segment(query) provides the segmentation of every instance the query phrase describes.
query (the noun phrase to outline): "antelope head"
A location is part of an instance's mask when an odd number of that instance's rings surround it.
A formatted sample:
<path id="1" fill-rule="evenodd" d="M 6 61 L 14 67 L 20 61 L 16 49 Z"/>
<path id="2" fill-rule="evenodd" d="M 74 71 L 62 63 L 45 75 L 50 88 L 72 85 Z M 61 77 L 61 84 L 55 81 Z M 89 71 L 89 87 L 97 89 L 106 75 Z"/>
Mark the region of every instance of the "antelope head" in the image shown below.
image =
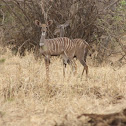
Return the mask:
<path id="1" fill-rule="evenodd" d="M 41 28 L 41 36 L 39 44 L 41 46 L 43 46 L 45 42 L 45 39 L 48 27 L 54 22 L 51 20 L 49 20 L 46 24 L 42 24 L 40 21 L 36 20 L 35 19 L 35 24 L 39 27 Z"/>
<path id="2" fill-rule="evenodd" d="M 57 26 L 54 32 L 54 35 L 60 34 L 60 37 L 64 37 L 65 31 L 64 29 L 70 25 L 71 20 L 67 20 L 64 24 L 57 25 Z"/>

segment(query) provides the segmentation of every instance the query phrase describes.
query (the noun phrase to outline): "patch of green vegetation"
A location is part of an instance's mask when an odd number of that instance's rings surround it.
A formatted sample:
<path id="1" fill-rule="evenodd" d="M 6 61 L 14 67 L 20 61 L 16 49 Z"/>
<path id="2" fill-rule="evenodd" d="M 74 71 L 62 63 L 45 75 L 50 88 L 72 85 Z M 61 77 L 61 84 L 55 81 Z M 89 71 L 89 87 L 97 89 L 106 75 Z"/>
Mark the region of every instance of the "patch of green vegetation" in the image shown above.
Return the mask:
<path id="1" fill-rule="evenodd" d="M 14 98 L 7 98 L 7 101 L 12 102 L 14 101 Z"/>
<path id="2" fill-rule="evenodd" d="M 1 60 L 0 58 L 0 64 L 4 63 L 6 59 L 2 58 Z"/>
<path id="3" fill-rule="evenodd" d="M 122 6 L 126 6 L 126 1 L 125 0 L 121 0 L 120 3 Z"/>

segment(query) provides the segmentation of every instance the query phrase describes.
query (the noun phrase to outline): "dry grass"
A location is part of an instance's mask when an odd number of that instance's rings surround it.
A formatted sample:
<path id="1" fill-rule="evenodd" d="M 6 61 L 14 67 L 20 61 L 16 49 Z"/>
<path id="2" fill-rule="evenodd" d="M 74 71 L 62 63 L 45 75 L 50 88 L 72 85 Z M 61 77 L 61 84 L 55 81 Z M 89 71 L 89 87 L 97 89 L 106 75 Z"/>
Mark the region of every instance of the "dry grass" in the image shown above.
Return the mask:
<path id="1" fill-rule="evenodd" d="M 98 67 L 89 66 L 89 75 L 90 77 L 86 82 L 85 75 L 81 81 L 80 76 L 82 71 L 82 67 L 77 61 L 78 68 L 78 72 L 76 76 L 71 75 L 70 72 L 71 68 L 67 65 L 66 75 L 67 75 L 65 79 L 63 79 L 62 68 L 62 61 L 58 58 L 51 58 L 50 73 L 51 80 L 48 86 L 47 86 L 45 78 L 45 68 L 44 59 L 36 61 L 32 53 L 26 55 L 25 57 L 21 58 L 18 56 L 12 56 L 9 50 L 7 50 L 6 54 L 0 56 L 0 117 L 0 126 L 78 126 L 87 126 L 86 122 L 87 118 L 84 117 L 80 119 L 77 119 L 77 116 L 83 113 L 106 113 L 117 112 L 126 106 L 126 66 L 121 67 L 118 71 L 114 71 L 109 65 Z"/>

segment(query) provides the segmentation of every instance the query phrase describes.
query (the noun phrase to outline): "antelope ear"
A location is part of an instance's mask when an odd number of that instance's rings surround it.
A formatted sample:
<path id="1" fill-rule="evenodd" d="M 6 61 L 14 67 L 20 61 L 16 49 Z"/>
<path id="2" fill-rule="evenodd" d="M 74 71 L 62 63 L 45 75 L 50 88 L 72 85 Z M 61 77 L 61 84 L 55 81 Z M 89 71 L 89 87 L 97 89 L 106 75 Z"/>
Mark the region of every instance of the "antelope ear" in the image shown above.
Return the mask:
<path id="1" fill-rule="evenodd" d="M 50 20 L 47 22 L 47 26 L 49 26 L 53 24 L 53 20 Z"/>
<path id="2" fill-rule="evenodd" d="M 41 26 L 41 22 L 37 20 L 35 20 L 35 25 L 36 25 L 40 27 Z"/>

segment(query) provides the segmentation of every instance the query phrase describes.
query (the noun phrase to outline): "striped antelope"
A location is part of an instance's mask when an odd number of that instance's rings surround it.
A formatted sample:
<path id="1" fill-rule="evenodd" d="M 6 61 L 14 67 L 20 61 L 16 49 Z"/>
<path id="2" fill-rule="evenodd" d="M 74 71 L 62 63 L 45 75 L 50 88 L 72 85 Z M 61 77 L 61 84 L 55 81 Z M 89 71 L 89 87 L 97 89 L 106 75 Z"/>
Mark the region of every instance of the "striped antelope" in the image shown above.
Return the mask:
<path id="1" fill-rule="evenodd" d="M 60 37 L 52 39 L 46 39 L 46 35 L 47 29 L 52 23 L 54 21 L 50 20 L 45 24 L 41 24 L 41 22 L 37 20 L 35 20 L 35 24 L 39 27 L 41 28 L 41 36 L 39 44 L 41 48 L 40 49 L 40 53 L 44 56 L 46 68 L 46 72 L 47 82 L 49 81 L 49 71 L 50 57 L 52 56 L 56 56 L 61 55 L 64 61 L 64 62 L 68 62 L 68 59 L 70 63 L 72 63 L 71 59 L 74 57 L 75 49 L 74 50 L 75 47 L 73 43 L 69 38 L 65 37 Z"/>
<path id="2" fill-rule="evenodd" d="M 86 59 L 87 57 L 88 51 L 90 48 L 89 44 L 85 41 L 81 39 L 73 39 L 72 42 L 74 43 L 75 47 L 75 52 L 74 57 L 76 57 L 84 67 L 82 74 L 83 75 L 85 69 L 86 71 L 86 75 L 88 75 L 88 67 L 86 63 Z M 69 26 L 70 21 L 69 20 L 67 21 L 63 24 L 57 25 L 57 26 L 54 32 L 54 35 L 60 34 L 60 37 L 64 37 L 65 28 L 68 26 Z M 76 70 L 77 72 L 76 63 L 75 62 L 74 62 Z M 64 67 L 65 66 L 66 68 L 66 65 L 63 60 Z"/>

